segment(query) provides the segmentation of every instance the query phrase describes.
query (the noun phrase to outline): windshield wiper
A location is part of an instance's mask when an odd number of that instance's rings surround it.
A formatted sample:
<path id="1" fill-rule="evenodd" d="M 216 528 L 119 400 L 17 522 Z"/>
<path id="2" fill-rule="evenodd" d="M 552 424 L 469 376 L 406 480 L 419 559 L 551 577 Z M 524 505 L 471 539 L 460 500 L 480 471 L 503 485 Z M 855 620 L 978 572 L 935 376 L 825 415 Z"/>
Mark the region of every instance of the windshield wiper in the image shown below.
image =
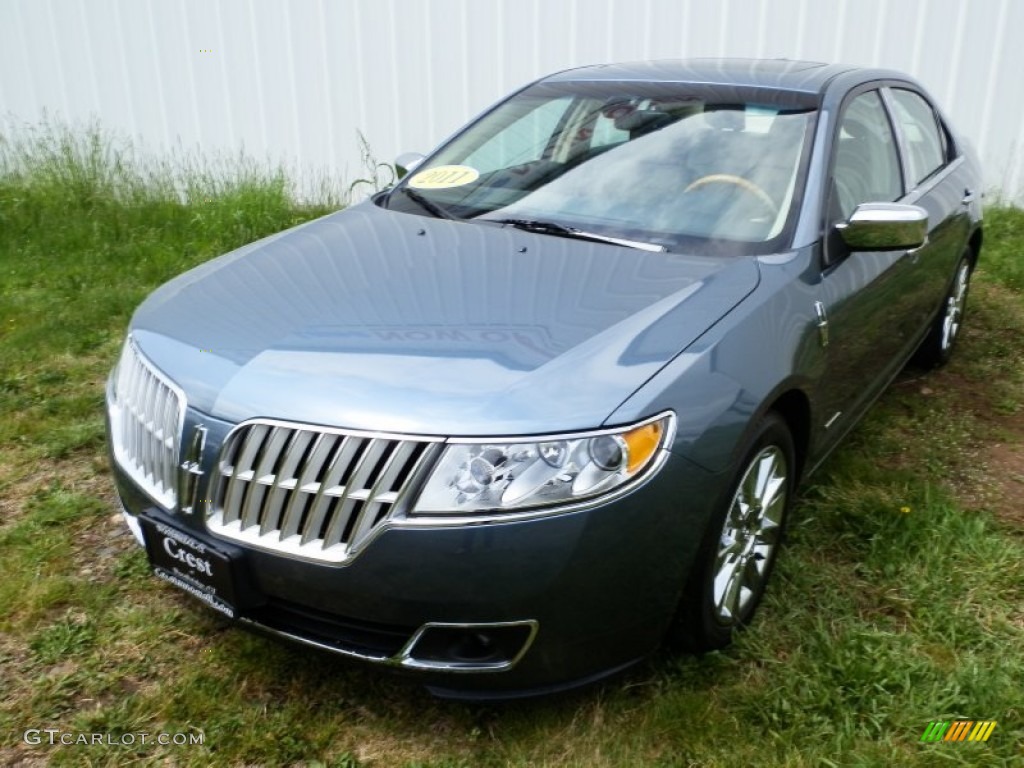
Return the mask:
<path id="1" fill-rule="evenodd" d="M 508 218 L 490 220 L 526 231 L 557 236 L 619 245 L 654 252 L 663 252 L 667 250 L 664 246 L 646 242 L 613 237 L 589 232 L 555 222 L 529 219 Z"/>
<path id="2" fill-rule="evenodd" d="M 425 196 L 411 188 L 404 186 L 396 189 L 403 193 L 437 218 L 452 220 L 458 220 L 458 217 L 451 213 L 441 206 L 435 203 Z"/>

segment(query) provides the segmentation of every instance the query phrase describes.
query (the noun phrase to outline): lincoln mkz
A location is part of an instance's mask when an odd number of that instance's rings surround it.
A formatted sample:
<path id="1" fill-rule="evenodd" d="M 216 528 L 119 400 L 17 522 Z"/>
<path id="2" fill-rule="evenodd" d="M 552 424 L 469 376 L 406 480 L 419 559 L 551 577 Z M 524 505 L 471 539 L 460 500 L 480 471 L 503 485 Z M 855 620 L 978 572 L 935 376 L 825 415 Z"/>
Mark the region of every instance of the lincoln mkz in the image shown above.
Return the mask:
<path id="1" fill-rule="evenodd" d="M 555 691 L 598 679 L 642 658 L 665 641 L 694 652 L 724 647 L 751 620 L 770 576 L 798 482 L 821 463 L 912 356 L 932 365 L 946 362 L 961 330 L 969 281 L 982 245 L 979 167 L 974 154 L 919 83 L 896 72 L 792 61 L 695 60 L 584 67 L 542 78 L 495 105 L 426 157 L 400 157 L 400 182 L 370 199 L 211 260 L 160 287 L 137 309 L 106 391 L 110 454 L 125 516 L 156 574 L 242 624 L 319 649 L 409 672 L 440 696 L 496 699 Z"/>

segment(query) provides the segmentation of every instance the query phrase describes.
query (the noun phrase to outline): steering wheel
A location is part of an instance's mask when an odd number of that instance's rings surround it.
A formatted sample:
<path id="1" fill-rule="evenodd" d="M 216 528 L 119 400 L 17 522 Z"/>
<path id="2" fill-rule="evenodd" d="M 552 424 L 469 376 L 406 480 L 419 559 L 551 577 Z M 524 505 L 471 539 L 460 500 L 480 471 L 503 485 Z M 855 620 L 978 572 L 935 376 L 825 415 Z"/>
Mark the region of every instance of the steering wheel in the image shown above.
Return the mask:
<path id="1" fill-rule="evenodd" d="M 754 196 L 767 207 L 772 215 L 776 215 L 780 212 L 778 206 L 762 188 L 750 180 L 731 174 L 708 174 L 692 182 L 684 190 L 684 194 L 709 184 L 718 183 L 723 183 L 735 185 Z"/>

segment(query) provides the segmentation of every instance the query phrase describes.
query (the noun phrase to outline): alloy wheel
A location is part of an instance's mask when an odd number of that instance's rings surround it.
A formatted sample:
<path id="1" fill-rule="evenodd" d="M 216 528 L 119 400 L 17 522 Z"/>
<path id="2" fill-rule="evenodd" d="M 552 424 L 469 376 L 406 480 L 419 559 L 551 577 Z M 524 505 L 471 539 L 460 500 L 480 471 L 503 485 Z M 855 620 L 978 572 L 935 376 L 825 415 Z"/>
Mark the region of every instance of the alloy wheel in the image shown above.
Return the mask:
<path id="1" fill-rule="evenodd" d="M 969 266 L 965 260 L 960 266 L 955 279 L 953 288 L 948 298 L 942 326 L 941 349 L 945 351 L 951 348 L 960 330 L 967 295 L 969 280 Z"/>
<path id="2" fill-rule="evenodd" d="M 712 589 L 714 614 L 721 623 L 730 624 L 739 622 L 747 608 L 755 602 L 764 589 L 767 571 L 780 540 L 789 482 L 787 461 L 784 452 L 775 444 L 762 449 L 752 460 L 745 471 L 733 497 L 722 531 L 716 555 Z"/>

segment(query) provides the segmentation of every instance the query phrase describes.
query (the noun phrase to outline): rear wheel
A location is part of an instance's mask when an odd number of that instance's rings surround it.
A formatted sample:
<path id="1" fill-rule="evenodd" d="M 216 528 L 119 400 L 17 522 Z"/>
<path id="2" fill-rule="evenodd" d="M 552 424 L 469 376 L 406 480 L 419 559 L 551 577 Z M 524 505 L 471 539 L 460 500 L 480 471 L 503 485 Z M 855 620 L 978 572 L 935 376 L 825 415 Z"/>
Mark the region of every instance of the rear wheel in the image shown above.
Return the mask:
<path id="1" fill-rule="evenodd" d="M 795 483 L 795 457 L 792 437 L 783 419 L 771 412 L 760 424 L 735 468 L 728 495 L 710 523 L 669 635 L 669 641 L 689 651 L 700 652 L 726 647 L 732 640 L 735 632 L 750 622 L 762 598 L 778 552 Z"/>
<path id="2" fill-rule="evenodd" d="M 972 264 L 969 251 L 966 251 L 958 263 L 952 284 L 944 300 L 939 313 L 916 356 L 918 362 L 929 367 L 936 367 L 946 364 L 951 357 L 956 342 L 962 328 L 969 288 Z"/>

